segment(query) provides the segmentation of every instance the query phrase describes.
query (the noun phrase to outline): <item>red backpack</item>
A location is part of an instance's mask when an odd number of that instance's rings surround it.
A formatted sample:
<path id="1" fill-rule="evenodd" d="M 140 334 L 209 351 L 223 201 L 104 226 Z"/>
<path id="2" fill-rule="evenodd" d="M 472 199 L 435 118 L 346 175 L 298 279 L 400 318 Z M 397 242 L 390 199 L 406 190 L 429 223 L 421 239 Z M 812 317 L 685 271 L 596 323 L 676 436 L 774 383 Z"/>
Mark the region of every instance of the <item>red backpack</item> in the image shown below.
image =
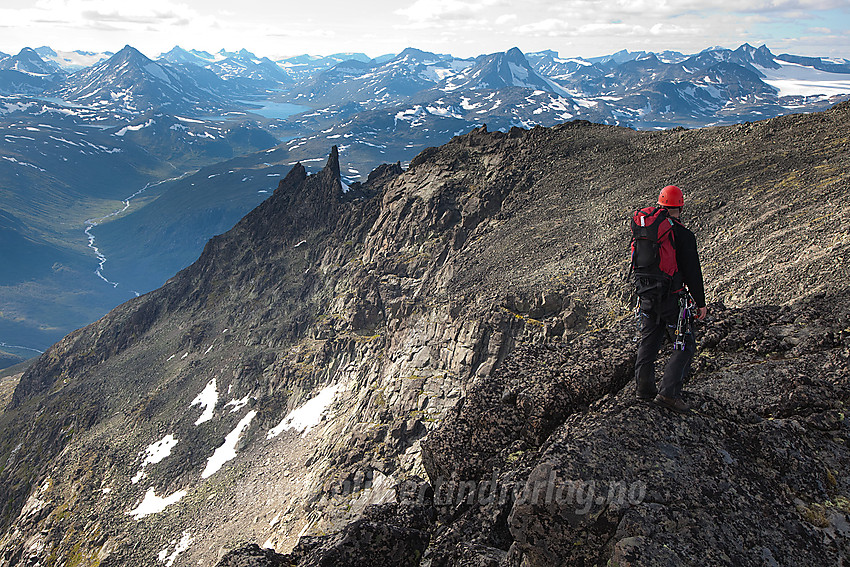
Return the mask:
<path id="1" fill-rule="evenodd" d="M 641 297 L 657 297 L 670 293 L 672 280 L 678 271 L 673 227 L 675 222 L 668 215 L 668 211 L 662 207 L 648 207 L 634 212 L 631 222 L 632 235 L 631 242 L 631 268 L 634 278 L 637 294 Z"/>

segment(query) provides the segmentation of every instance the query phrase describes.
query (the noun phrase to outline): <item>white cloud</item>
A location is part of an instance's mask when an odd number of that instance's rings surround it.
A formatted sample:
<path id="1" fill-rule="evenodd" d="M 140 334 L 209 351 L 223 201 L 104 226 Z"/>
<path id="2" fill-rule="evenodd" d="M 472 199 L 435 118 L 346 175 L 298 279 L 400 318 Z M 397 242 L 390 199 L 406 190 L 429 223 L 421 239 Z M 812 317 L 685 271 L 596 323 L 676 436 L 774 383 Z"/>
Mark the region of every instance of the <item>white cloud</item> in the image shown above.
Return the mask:
<path id="1" fill-rule="evenodd" d="M 413 22 L 418 23 L 441 20 L 469 20 L 477 17 L 487 8 L 496 6 L 500 4 L 499 0 L 482 0 L 475 2 L 460 0 L 417 0 L 407 8 L 397 10 L 396 13 L 407 17 Z"/>
<path id="2" fill-rule="evenodd" d="M 595 22 L 572 25 L 567 21 L 554 18 L 544 20 L 517 27 L 515 31 L 520 34 L 527 35 L 541 35 L 549 37 L 578 37 L 583 36 L 594 37 L 629 36 L 652 33 L 649 29 L 643 26 L 618 22 Z"/>
<path id="3" fill-rule="evenodd" d="M 703 32 L 703 30 L 696 26 L 686 27 L 668 23 L 655 23 L 648 31 L 648 33 L 654 36 L 682 36 L 699 34 Z"/>
<path id="4" fill-rule="evenodd" d="M 555 18 L 549 18 L 544 20 L 527 24 L 514 28 L 514 31 L 520 34 L 543 34 L 551 36 L 564 35 L 569 35 L 570 31 L 570 26 L 567 21 Z"/>
<path id="5" fill-rule="evenodd" d="M 214 16 L 203 14 L 186 3 L 169 0 L 146 0 L 142 2 L 117 2 L 110 0 L 39 0 L 25 8 L 0 8 L 0 27 L 9 26 L 9 33 L 4 33 L 3 40 L 7 45 L 12 42 L 18 43 L 18 48 L 28 45 L 33 47 L 47 44 L 59 49 L 117 50 L 127 43 L 144 50 L 154 41 L 160 46 L 170 48 L 178 41 L 192 37 L 209 37 L 212 30 L 220 29 L 223 23 Z"/>
<path id="6" fill-rule="evenodd" d="M 515 14 L 505 14 L 498 17 L 494 22 L 498 25 L 504 25 L 517 20 L 518 16 Z"/>
<path id="7" fill-rule="evenodd" d="M 844 8 L 848 8 L 846 0 L 739 0 L 732 5 L 730 5 L 723 0 L 711 0 L 709 3 L 711 7 L 744 12 L 795 11 L 828 10 Z M 700 6 L 703 4 L 695 0 L 690 3 Z"/>
<path id="8" fill-rule="evenodd" d="M 147 0 L 143 2 L 116 2 L 109 0 L 38 0 L 29 14 L 35 22 L 41 21 L 50 22 L 63 22 L 69 25 L 87 24 L 94 26 L 102 25 L 125 26 L 143 25 L 184 26 L 194 21 L 198 21 L 201 17 L 196 11 L 185 4 L 172 2 L 168 0 Z"/>
<path id="9" fill-rule="evenodd" d="M 759 14 L 785 18 L 793 18 L 800 15 L 811 16 L 813 12 L 839 9 L 850 10 L 846 0 L 741 0 L 731 3 L 727 0 L 571 0 L 564 2 L 545 4 L 534 10 L 530 9 L 525 12 L 538 14 L 545 10 L 560 18 L 590 20 L 598 22 L 637 18 L 672 18 L 686 16 L 696 16 L 709 19 L 718 14 Z"/>
<path id="10" fill-rule="evenodd" d="M 620 14 L 641 15 L 650 15 L 669 14 L 679 10 L 676 0 L 617 0 L 614 2 L 607 2 L 611 6 L 607 11 L 613 11 Z M 685 2 L 689 5 L 693 2 Z"/>

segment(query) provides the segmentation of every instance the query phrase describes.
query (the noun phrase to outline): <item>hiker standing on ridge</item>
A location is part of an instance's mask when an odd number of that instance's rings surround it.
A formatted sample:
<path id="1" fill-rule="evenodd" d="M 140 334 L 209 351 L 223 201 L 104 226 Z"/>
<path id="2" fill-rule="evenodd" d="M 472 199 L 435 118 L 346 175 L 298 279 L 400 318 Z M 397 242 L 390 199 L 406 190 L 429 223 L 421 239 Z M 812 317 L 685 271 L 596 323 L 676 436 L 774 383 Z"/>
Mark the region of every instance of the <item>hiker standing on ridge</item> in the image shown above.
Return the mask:
<path id="1" fill-rule="evenodd" d="M 681 398 L 684 377 L 696 352 L 695 339 L 690 328 L 691 318 L 704 319 L 707 313 L 703 278 L 694 234 L 681 223 L 680 218 L 684 200 L 682 191 L 676 186 L 670 185 L 661 190 L 658 200 L 658 207 L 649 207 L 635 213 L 632 220 L 632 267 L 635 279 L 635 290 L 639 298 L 640 337 L 635 368 L 635 376 L 638 399 L 653 400 L 656 405 L 681 413 L 687 412 L 690 408 Z M 674 348 L 657 387 L 654 368 L 659 349 L 667 332 L 676 333 Z M 693 303 L 689 305 L 689 297 L 693 297 Z"/>

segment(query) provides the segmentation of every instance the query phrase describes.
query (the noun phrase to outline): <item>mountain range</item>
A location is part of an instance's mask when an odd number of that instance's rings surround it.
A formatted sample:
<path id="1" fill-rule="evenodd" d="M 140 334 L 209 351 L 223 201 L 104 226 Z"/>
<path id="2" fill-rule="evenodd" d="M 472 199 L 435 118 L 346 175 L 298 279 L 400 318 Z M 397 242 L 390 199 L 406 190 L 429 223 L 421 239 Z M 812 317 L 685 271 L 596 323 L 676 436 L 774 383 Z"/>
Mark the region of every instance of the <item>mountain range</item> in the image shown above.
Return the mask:
<path id="1" fill-rule="evenodd" d="M 560 565 L 843 565 L 850 557 L 850 237 L 849 101 L 825 111 L 724 126 L 645 131 L 584 121 L 492 132 L 482 126 L 418 153 L 405 166 L 383 163 L 358 182 L 347 183 L 336 145 L 311 174 L 302 163 L 290 166 L 268 195 L 230 229 L 208 240 L 198 258 L 155 290 L 121 304 L 91 325 L 68 334 L 29 365 L 0 374 L 0 562 L 7 565 L 403 566 L 553 567 Z M 654 202 L 660 188 L 674 181 L 685 190 L 683 221 L 697 235 L 710 315 L 696 331 L 699 348 L 683 395 L 694 411 L 682 416 L 636 399 L 633 381 L 636 323 L 628 275 L 629 212 Z M 219 172 L 205 166 L 181 183 Z"/>
<path id="2" fill-rule="evenodd" d="M 417 153 L 486 124 L 491 131 L 550 126 L 578 119 L 645 130 L 743 123 L 786 114 L 824 110 L 850 94 L 850 62 L 839 60 L 773 54 L 765 47 L 742 46 L 734 50 L 713 47 L 699 54 L 623 52 L 593 59 L 563 58 L 551 51 L 525 54 L 517 49 L 467 59 L 412 49 L 375 58 L 356 53 L 271 60 L 245 51 L 210 53 L 176 47 L 153 60 L 128 45 L 117 53 L 59 52 L 43 47 L 0 56 L 0 125 L 5 143 L 0 162 L 3 261 L 0 349 L 7 364 L 45 348 L 71 330 L 92 321 L 123 300 L 154 289 L 196 259 L 207 239 L 227 229 L 270 194 L 276 182 L 297 162 L 313 173 L 319 170 L 331 145 L 338 146 L 343 186 L 363 181 L 366 173 L 387 162 L 406 167 Z"/>

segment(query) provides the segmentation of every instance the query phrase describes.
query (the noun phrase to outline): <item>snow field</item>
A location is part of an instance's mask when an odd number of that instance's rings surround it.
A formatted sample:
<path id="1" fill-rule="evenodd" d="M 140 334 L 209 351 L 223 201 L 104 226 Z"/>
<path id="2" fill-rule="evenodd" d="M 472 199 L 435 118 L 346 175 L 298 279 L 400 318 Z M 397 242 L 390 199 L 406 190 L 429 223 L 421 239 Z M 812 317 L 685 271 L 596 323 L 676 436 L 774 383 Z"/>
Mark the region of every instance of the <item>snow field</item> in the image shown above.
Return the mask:
<path id="1" fill-rule="evenodd" d="M 257 412 L 251 409 L 246 415 L 226 437 L 224 444 L 217 448 L 214 453 L 209 459 L 205 468 L 200 477 L 206 479 L 214 474 L 228 461 L 236 457 L 236 446 L 244 430 L 247 429 Z"/>
<path id="2" fill-rule="evenodd" d="M 306 402 L 301 406 L 293 410 L 274 428 L 267 433 L 267 439 L 275 438 L 285 430 L 297 430 L 304 436 L 320 422 L 322 416 L 342 389 L 341 383 L 324 387 L 317 395 Z"/>
<path id="3" fill-rule="evenodd" d="M 189 531 L 184 531 L 180 540 L 178 541 L 173 540 L 163 549 L 159 553 L 157 557 L 159 562 L 165 563 L 167 567 L 171 567 L 173 565 L 179 554 L 185 552 L 194 541 Z M 169 556 L 169 552 L 170 545 L 174 545 L 174 549 Z"/>
<path id="4" fill-rule="evenodd" d="M 216 386 L 216 380 L 214 377 L 206 386 L 204 390 L 191 402 L 190 406 L 201 405 L 203 409 L 201 416 L 195 421 L 194 425 L 199 425 L 213 418 L 214 409 L 218 399 L 218 394 Z"/>
<path id="5" fill-rule="evenodd" d="M 177 445 L 178 441 L 174 436 L 169 434 L 162 439 L 150 445 L 143 451 L 139 454 L 147 454 L 138 473 L 131 479 L 131 483 L 136 484 L 147 475 L 144 470 L 147 465 L 159 463 L 171 454 L 172 449 Z"/>
<path id="6" fill-rule="evenodd" d="M 167 507 L 178 502 L 187 494 L 187 490 L 179 490 L 168 496 L 164 497 L 160 497 L 156 495 L 154 488 L 150 487 L 146 493 L 143 499 L 135 509 L 127 513 L 135 518 L 134 519 L 139 520 L 149 515 L 164 511 Z"/>
<path id="7" fill-rule="evenodd" d="M 850 74 L 833 73 L 819 70 L 814 68 L 786 62 L 776 61 L 782 65 L 780 69 L 757 68 L 766 76 L 763 81 L 779 90 L 779 96 L 830 96 L 850 93 Z"/>

